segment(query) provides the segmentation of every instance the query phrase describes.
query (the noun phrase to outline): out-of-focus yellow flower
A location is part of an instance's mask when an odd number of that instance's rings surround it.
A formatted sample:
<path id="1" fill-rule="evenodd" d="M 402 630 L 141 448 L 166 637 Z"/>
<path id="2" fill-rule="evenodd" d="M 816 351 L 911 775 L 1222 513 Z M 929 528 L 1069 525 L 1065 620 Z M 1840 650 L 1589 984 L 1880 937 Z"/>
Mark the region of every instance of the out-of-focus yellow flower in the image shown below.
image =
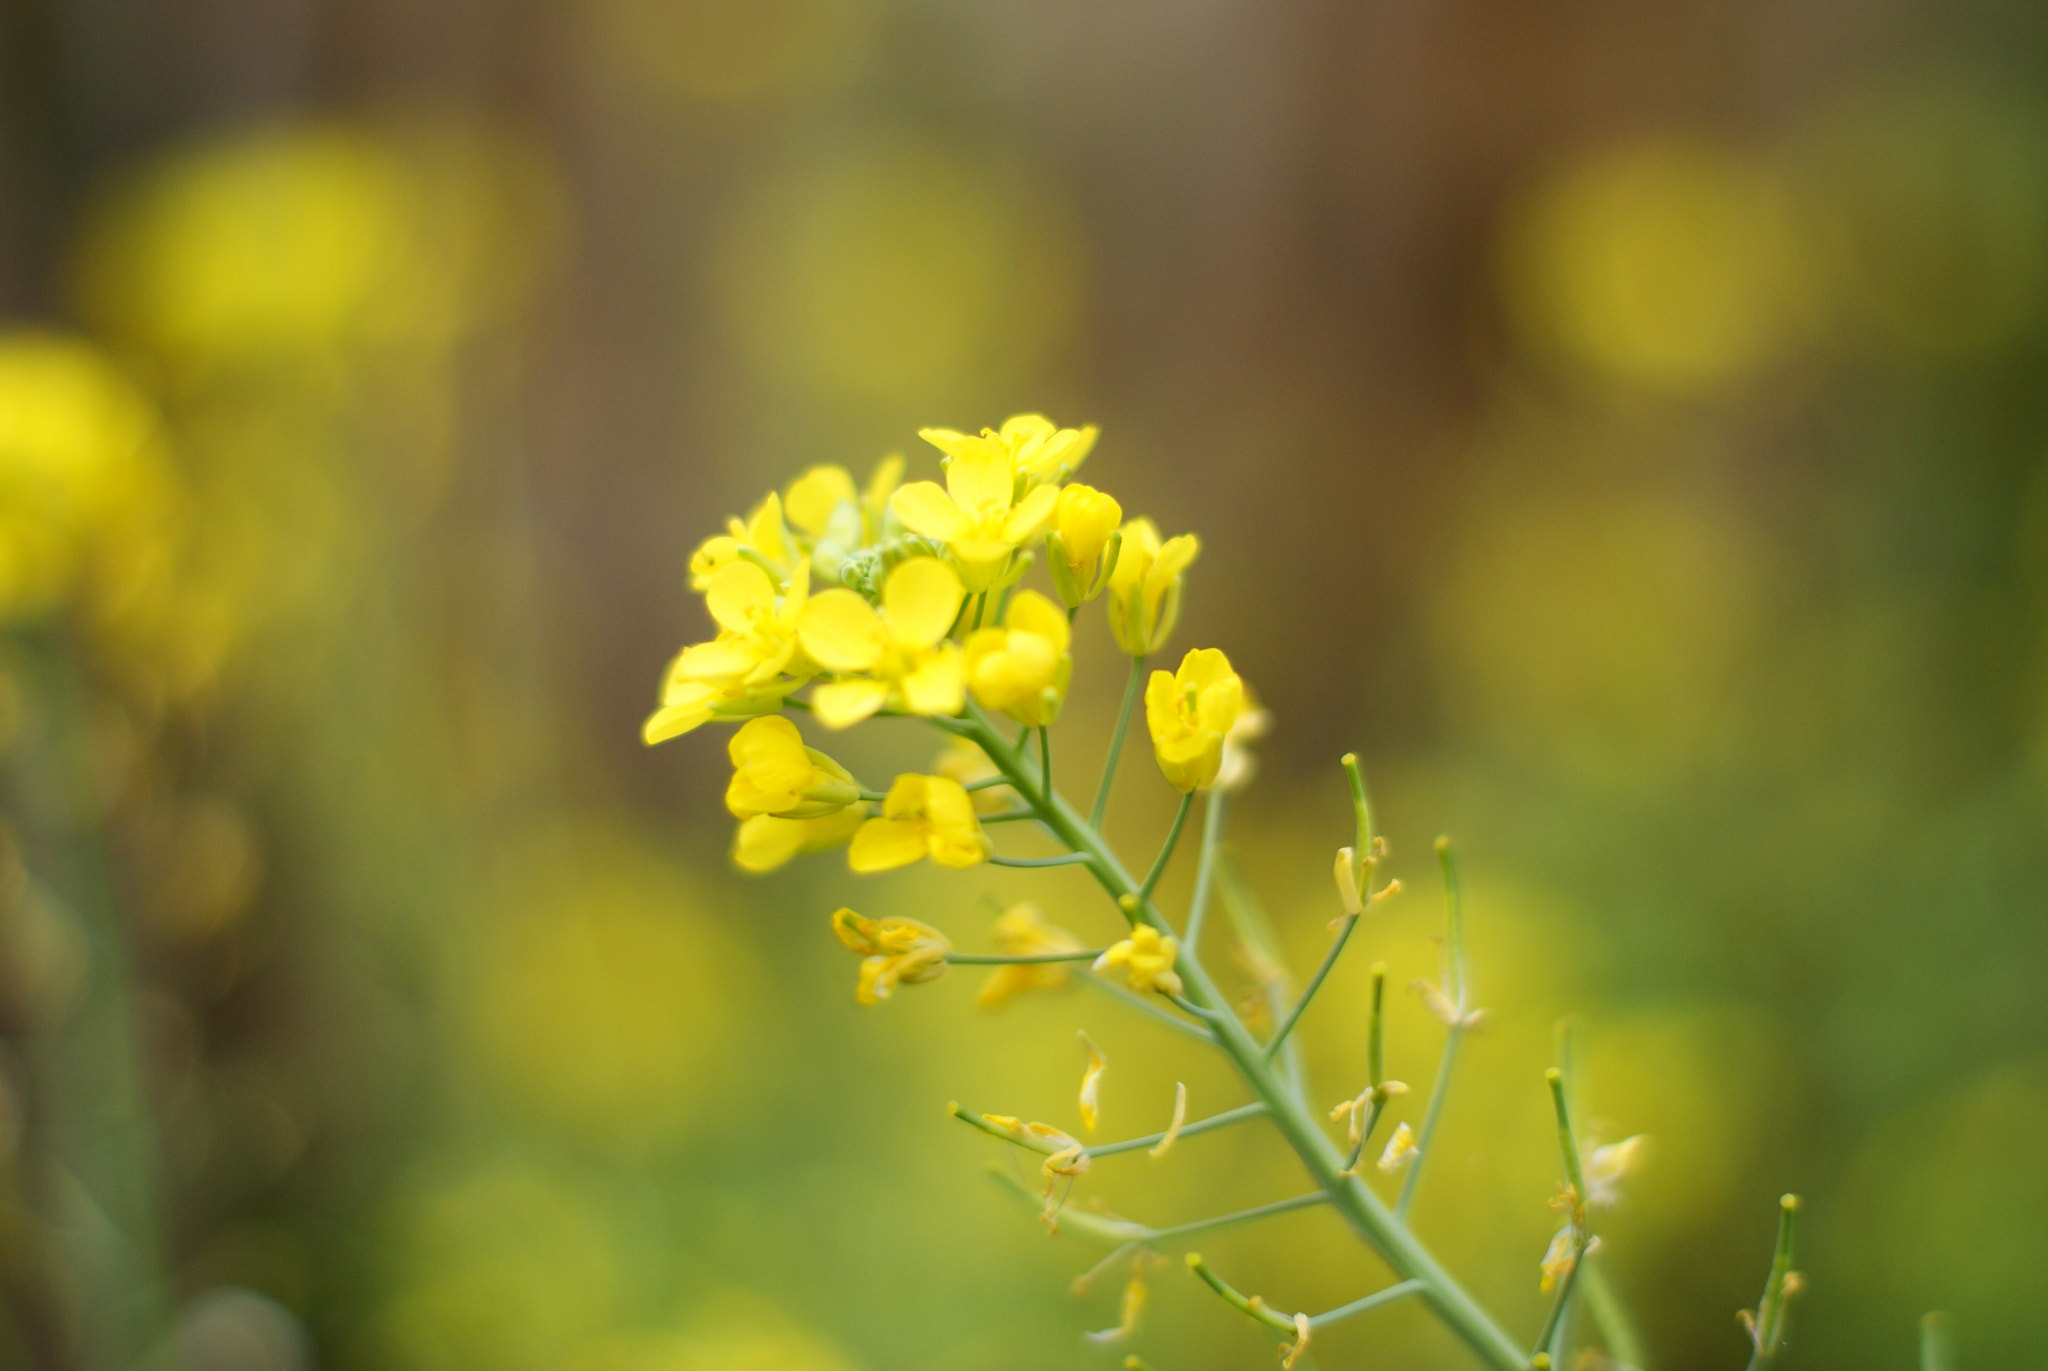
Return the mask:
<path id="1" fill-rule="evenodd" d="M 1082 944 L 1070 933 L 1047 923 L 1040 908 L 1026 901 L 1009 907 L 993 924 L 990 931 L 1000 954 L 1022 956 L 1081 951 Z M 976 995 L 976 1006 L 985 1009 L 995 1009 L 1023 992 L 1061 988 L 1069 981 L 1073 964 L 1065 961 L 1000 965 L 994 968 Z"/>
<path id="2" fill-rule="evenodd" d="M 966 594 L 954 569 L 934 558 L 918 556 L 897 566 L 883 587 L 881 612 L 855 591 L 837 587 L 820 593 L 805 606 L 796 627 L 806 655 L 823 668 L 852 677 L 818 686 L 811 700 L 819 721 L 831 728 L 846 728 L 890 704 L 918 715 L 956 715 L 964 704 L 964 670 L 958 648 L 945 640 Z"/>
<path id="3" fill-rule="evenodd" d="M 710 590 L 719 571 L 745 558 L 770 565 L 778 577 L 787 577 L 800 558 L 797 547 L 787 527 L 781 497 L 773 492 L 745 520 L 729 519 L 726 533 L 709 538 L 691 555 L 690 568 L 692 589 L 704 594 Z"/>
<path id="4" fill-rule="evenodd" d="M 856 995 L 862 1005 L 872 1005 L 888 998 L 899 984 L 923 984 L 945 973 L 951 944 L 942 932 L 919 921 L 901 918 L 871 920 L 844 906 L 832 915 L 832 927 L 842 944 L 863 957 Z"/>
<path id="5" fill-rule="evenodd" d="M 914 482 L 895 491 L 890 505 L 903 525 L 913 532 L 945 544 L 958 567 L 964 587 L 971 592 L 985 591 L 1003 575 L 1014 552 L 1039 534 L 1051 516 L 1058 497 L 1055 487 L 1041 484 L 1018 497 L 1018 480 L 1008 448 L 989 439 L 963 439 L 964 447 L 950 459 L 944 487 L 929 481 Z"/>
<path id="6" fill-rule="evenodd" d="M 1391 1174 L 1416 1156 L 1419 1150 L 1414 1132 L 1408 1123 L 1404 1122 L 1397 1126 L 1377 1162 L 1377 1167 L 1381 1172 Z"/>
<path id="7" fill-rule="evenodd" d="M 865 805 L 857 805 L 815 818 L 795 819 L 766 814 L 746 818 L 738 825 L 732 855 L 735 864 L 752 874 L 764 874 L 779 868 L 799 854 L 844 846 L 850 841 L 868 815 Z"/>
<path id="8" fill-rule="evenodd" d="M 977 784 L 997 778 L 1001 773 L 979 746 L 964 738 L 951 738 L 933 762 L 932 774 L 955 781 L 967 789 L 977 814 L 999 813 L 1021 803 L 1017 793 L 1008 785 L 989 785 L 974 789 Z"/>
<path id="9" fill-rule="evenodd" d="M 849 852 L 849 866 L 857 873 L 879 872 L 905 866 L 927 857 L 939 865 L 964 869 L 984 861 L 992 849 L 966 793 L 959 784 L 941 777 L 916 774 L 898 775 L 883 803 L 881 816 L 867 819 L 853 838 Z"/>
<path id="10" fill-rule="evenodd" d="M 1061 429 L 1040 414 L 1010 416 L 999 429 L 983 429 L 978 436 L 940 428 L 923 428 L 918 435 L 956 460 L 966 454 L 998 454 L 1007 462 L 1011 473 L 1026 491 L 1045 484 L 1057 484 L 1080 467 L 1096 441 L 1100 429 L 1091 424 L 1080 429 Z"/>
<path id="11" fill-rule="evenodd" d="M 1583 1170 L 1588 1192 L 1587 1201 L 1590 1206 L 1612 1207 L 1620 1201 L 1620 1185 L 1632 1171 L 1639 1167 L 1648 1150 L 1649 1140 L 1647 1136 L 1638 1134 L 1614 1143 L 1592 1148 L 1586 1158 Z"/>
<path id="12" fill-rule="evenodd" d="M 1071 631 L 1066 615 L 1052 601 L 1032 590 L 1015 593 L 1007 610 L 1003 628 L 984 628 L 971 635 L 963 648 L 968 686 L 982 706 L 1000 711 L 1031 728 L 1056 722 L 1072 670 Z"/>
<path id="13" fill-rule="evenodd" d="M 820 535 L 841 504 L 851 504 L 857 500 L 858 493 L 851 475 L 842 467 L 835 465 L 820 465 L 809 468 L 790 485 L 784 497 L 786 520 L 798 530 L 814 537 Z"/>
<path id="14" fill-rule="evenodd" d="M 740 819 L 772 814 L 795 821 L 836 813 L 859 800 L 859 788 L 847 770 L 821 751 L 805 746 L 795 725 L 779 714 L 752 719 L 738 730 L 727 746 L 735 771 L 725 796 L 729 810 Z"/>
<path id="15" fill-rule="evenodd" d="M 1152 925 L 1140 924 L 1132 929 L 1131 937 L 1111 945 L 1092 965 L 1097 973 L 1115 969 L 1124 969 L 1129 984 L 1134 990 L 1177 995 L 1182 991 L 1182 982 L 1174 968 L 1180 947 L 1176 938 L 1162 935 Z"/>
<path id="16" fill-rule="evenodd" d="M 1555 1287 L 1558 1281 L 1570 1272 L 1576 1262 L 1578 1234 L 1574 1226 L 1568 1222 L 1554 1235 L 1547 1248 L 1540 1264 L 1541 1275 L 1540 1290 L 1546 1294 Z"/>
<path id="17" fill-rule="evenodd" d="M 1106 1070 L 1106 1058 L 1100 1048 L 1083 1031 L 1080 1037 L 1090 1056 L 1078 1095 L 1078 1107 L 1085 1131 L 1091 1134 L 1096 1131 L 1099 1120 L 1099 1100 L 1101 1079 Z"/>
<path id="18" fill-rule="evenodd" d="M 1118 644 L 1128 655 L 1141 656 L 1160 649 L 1171 635 L 1179 614 L 1183 574 L 1199 553 L 1199 542 L 1193 534 L 1183 534 L 1162 542 L 1155 526 L 1144 517 L 1123 526 L 1119 556 L 1108 582 L 1110 623 Z"/>
<path id="19" fill-rule="evenodd" d="M 1121 548 L 1122 509 L 1116 499 L 1085 485 L 1071 484 L 1060 489 L 1048 538 L 1048 567 L 1062 603 L 1072 609 L 1092 599 L 1104 589 Z"/>
<path id="20" fill-rule="evenodd" d="M 665 677 L 660 706 L 643 724 L 643 741 L 650 746 L 682 735 L 715 718 L 736 719 L 757 716 L 780 708 L 786 694 L 804 682 L 786 679 L 757 688 L 743 684 L 724 686 L 688 679 L 677 673 L 678 658 Z"/>
<path id="21" fill-rule="evenodd" d="M 1176 673 L 1154 671 L 1146 689 L 1146 715 L 1158 763 L 1165 777 L 1183 793 L 1208 787 L 1219 774 L 1224 738 L 1236 722 L 1243 705 L 1244 687 L 1224 653 L 1216 649 L 1198 649 L 1186 653 Z"/>
<path id="22" fill-rule="evenodd" d="M 1258 758 L 1249 745 L 1263 738 L 1271 730 L 1272 716 L 1269 711 L 1257 705 L 1254 695 L 1247 685 L 1243 705 L 1235 722 L 1224 736 L 1221 762 L 1213 788 L 1226 792 L 1242 790 L 1256 776 Z"/>
<path id="23" fill-rule="evenodd" d="M 1089 1340 L 1098 1345 L 1113 1345 L 1124 1341 L 1137 1332 L 1143 1311 L 1149 1300 L 1149 1288 L 1143 1274 L 1144 1255 L 1141 1251 L 1122 1293 L 1119 1323 L 1115 1328 L 1087 1333 Z"/>

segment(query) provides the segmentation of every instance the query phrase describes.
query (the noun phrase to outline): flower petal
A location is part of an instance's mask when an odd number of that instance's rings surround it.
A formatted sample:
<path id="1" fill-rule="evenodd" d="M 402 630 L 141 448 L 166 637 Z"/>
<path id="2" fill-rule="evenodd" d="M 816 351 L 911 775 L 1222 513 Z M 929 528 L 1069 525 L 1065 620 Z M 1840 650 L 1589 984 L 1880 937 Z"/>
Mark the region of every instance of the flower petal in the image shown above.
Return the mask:
<path id="1" fill-rule="evenodd" d="M 830 729 L 844 729 L 865 720 L 884 706 L 889 689 L 886 683 L 869 679 L 851 679 L 817 685 L 810 696 L 813 710 L 820 723 Z"/>
<path id="2" fill-rule="evenodd" d="M 1071 628 L 1066 613 L 1050 599 L 1036 591 L 1024 590 L 1014 595 L 1005 616 L 1006 627 L 1044 638 L 1052 644 L 1055 655 L 1067 652 L 1071 644 Z"/>
<path id="3" fill-rule="evenodd" d="M 712 578 L 706 593 L 707 608 L 721 628 L 737 632 L 751 629 L 755 613 L 774 611 L 776 588 L 768 573 L 755 563 L 747 561 L 734 561 L 720 568 Z"/>
<path id="4" fill-rule="evenodd" d="M 774 870 L 790 861 L 802 847 L 806 826 L 805 821 L 784 819 L 771 815 L 757 815 L 746 819 L 738 825 L 732 851 L 733 860 L 742 869 L 758 874 Z"/>
<path id="5" fill-rule="evenodd" d="M 947 488 L 957 506 L 972 519 L 1006 511 L 1010 507 L 1014 488 L 1014 472 L 1009 452 L 998 443 L 985 442 L 965 447 L 951 458 L 947 471 Z"/>
<path id="6" fill-rule="evenodd" d="M 925 857 L 928 848 L 923 825 L 918 822 L 885 818 L 870 818 L 863 823 L 851 842 L 848 855 L 850 869 L 858 873 L 870 873 L 894 869 L 914 863 Z"/>
<path id="7" fill-rule="evenodd" d="M 1051 518 L 1058 499 L 1058 488 L 1050 485 L 1041 485 L 1030 492 L 1005 518 L 1002 528 L 1003 538 L 1013 545 L 1021 545 L 1037 535 Z"/>
<path id="8" fill-rule="evenodd" d="M 797 638 L 807 655 L 825 669 L 837 672 L 856 672 L 870 669 L 880 658 L 884 649 L 881 621 L 870 604 L 857 592 L 843 588 L 832 588 L 806 601 L 796 619 Z"/>
<path id="9" fill-rule="evenodd" d="M 845 469 L 836 465 L 819 465 L 806 470 L 788 489 L 784 504 L 788 521 L 805 532 L 815 535 L 821 533 L 840 503 L 852 502 L 857 499 L 857 491 L 852 478 Z"/>
<path id="10" fill-rule="evenodd" d="M 909 711 L 922 716 L 950 716 L 959 714 L 964 704 L 965 672 L 963 658 L 957 647 L 947 644 L 899 682 Z"/>
<path id="11" fill-rule="evenodd" d="M 888 631 L 898 646 L 913 653 L 928 650 L 945 637 L 957 617 L 965 592 L 960 578 L 953 568 L 936 558 L 920 557 L 905 561 L 890 573 L 881 598 L 888 617 Z"/>
<path id="12" fill-rule="evenodd" d="M 904 526 L 913 532 L 945 542 L 964 535 L 971 526 L 971 521 L 946 489 L 931 481 L 912 482 L 896 490 L 890 500 L 891 507 Z"/>

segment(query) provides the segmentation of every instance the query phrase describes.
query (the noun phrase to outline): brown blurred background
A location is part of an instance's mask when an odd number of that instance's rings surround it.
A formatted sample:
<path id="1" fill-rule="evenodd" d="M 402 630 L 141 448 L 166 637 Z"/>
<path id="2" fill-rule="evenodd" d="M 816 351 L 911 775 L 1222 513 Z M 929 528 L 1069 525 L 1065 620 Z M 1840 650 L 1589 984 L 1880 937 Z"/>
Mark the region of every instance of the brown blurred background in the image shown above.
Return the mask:
<path id="1" fill-rule="evenodd" d="M 1228 1084 L 1098 1002 L 1055 1000 L 973 1018 L 964 974 L 861 1012 L 823 914 L 856 896 L 980 937 L 982 895 L 1076 898 L 1055 876 L 913 877 L 858 887 L 828 858 L 755 882 L 728 868 L 722 734 L 644 751 L 637 730 L 667 655 L 709 629 L 684 572 L 697 541 L 807 465 L 920 452 L 919 425 L 977 428 L 1024 409 L 1104 428 L 1084 478 L 1204 544 L 1175 646 L 1223 645 L 1278 719 L 1235 836 L 1301 966 L 1320 953 L 1328 849 L 1348 836 L 1336 755 L 1362 751 L 1410 893 L 1306 1022 L 1320 1089 L 1334 1100 L 1358 1073 L 1360 967 L 1383 955 L 1401 983 L 1433 965 L 1429 839 L 1451 829 L 1467 853 L 1478 992 L 1496 1019 L 1470 1056 L 1416 1220 L 1484 1296 L 1533 1328 L 1552 1170 L 1539 1072 L 1569 1011 L 1594 1112 L 1656 1147 L 1607 1241 L 1659 1370 L 1739 1366 L 1780 1191 L 1805 1193 L 1810 1221 L 1789 1366 L 1907 1367 L 1920 1310 L 1952 1310 L 1966 1367 L 2035 1365 L 2048 1345 L 2048 996 L 2043 610 L 2048 594 L 2048 19 L 2005 5 L 932 4 L 929 0 L 586 0 L 585 4 L 9 0 L 0 9 L 0 592 L 7 852 L 0 875 L 1 1364 L 43 1368 L 743 1371 L 1116 1366 L 1075 1331 L 1114 1323 L 1114 1292 L 1064 1293 L 1097 1252 L 1041 1231 L 977 1173 L 991 1152 L 939 1107 L 1071 1110 L 1077 1023 L 1127 1063 L 1105 1126 L 1143 1133 L 1176 1078 L 1220 1109 Z M 1160 1223 L 1299 1185 L 1270 1145 L 1233 1132 L 1101 1179 L 1108 1203 Z M 1322 1215 L 1218 1239 L 1212 1252 L 1288 1308 L 1340 1304 L 1382 1276 Z M 1249 1327 L 1169 1271 L 1137 1349 L 1166 1371 L 1267 1364 Z M 1417 1309 L 1333 1329 L 1320 1364 L 1463 1364 Z M 1083 622 L 1067 766 L 1092 767 L 1122 673 L 1107 633 Z M 1144 851 L 1171 804 L 1134 755 L 1114 831 Z M 1426 1082 L 1438 1030 L 1404 999 L 1391 1046 L 1395 1074 Z M 865 775 L 924 763 L 923 742 L 881 729 L 843 749 Z"/>

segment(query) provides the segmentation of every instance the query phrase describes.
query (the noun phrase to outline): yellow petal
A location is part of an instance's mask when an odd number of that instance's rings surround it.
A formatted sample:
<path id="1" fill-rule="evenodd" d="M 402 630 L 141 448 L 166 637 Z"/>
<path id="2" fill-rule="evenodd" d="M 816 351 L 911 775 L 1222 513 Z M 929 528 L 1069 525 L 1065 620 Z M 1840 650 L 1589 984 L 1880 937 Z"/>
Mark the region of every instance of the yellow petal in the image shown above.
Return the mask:
<path id="1" fill-rule="evenodd" d="M 851 679 L 821 684 L 814 688 L 811 698 L 814 714 L 825 727 L 832 729 L 844 729 L 865 720 L 883 707 L 887 700 L 888 688 L 886 683 L 869 679 Z"/>
<path id="2" fill-rule="evenodd" d="M 1155 599 L 1164 592 L 1168 584 L 1180 576 L 1195 559 L 1199 551 L 1199 541 L 1193 534 L 1183 534 L 1168 540 L 1160 547 L 1150 566 L 1146 571 L 1144 592 L 1148 599 Z"/>
<path id="3" fill-rule="evenodd" d="M 965 593 L 960 578 L 951 566 L 933 557 L 917 557 L 903 562 L 891 572 L 883 590 L 883 604 L 888 616 L 888 632 L 898 646 L 912 652 L 926 651 L 945 637 L 957 617 Z"/>
<path id="4" fill-rule="evenodd" d="M 643 725 L 643 741 L 651 746 L 692 731 L 710 718 L 711 714 L 708 697 L 702 702 L 666 705 L 650 715 Z"/>
<path id="5" fill-rule="evenodd" d="M 990 441 L 978 435 L 968 435 L 951 429 L 928 427 L 919 430 L 919 437 L 944 452 L 950 457 L 959 455 L 962 451 L 970 451 L 990 446 Z"/>
<path id="6" fill-rule="evenodd" d="M 1006 516 L 1002 529 L 1004 539 L 1013 545 L 1021 545 L 1037 535 L 1051 518 L 1058 499 L 1057 487 L 1045 485 L 1034 489 Z"/>
<path id="7" fill-rule="evenodd" d="M 722 639 L 689 647 L 677 659 L 671 670 L 677 679 L 698 682 L 719 682 L 734 681 L 747 675 L 759 665 L 760 657 L 742 643 Z"/>
<path id="8" fill-rule="evenodd" d="M 926 856 L 928 848 L 923 825 L 916 822 L 880 817 L 867 819 L 853 837 L 848 854 L 850 869 L 858 873 L 880 872 L 912 864 Z"/>
<path id="9" fill-rule="evenodd" d="M 905 464 L 904 459 L 900 454 L 891 454 L 880 461 L 871 476 L 863 497 L 866 503 L 876 511 L 890 498 L 900 483 Z"/>
<path id="10" fill-rule="evenodd" d="M 1057 427 L 1045 416 L 1035 413 L 1026 413 L 1012 416 L 1004 421 L 998 431 L 998 436 L 1006 446 L 1015 449 L 1032 440 L 1043 440 L 1054 435 Z"/>
<path id="11" fill-rule="evenodd" d="M 854 590 L 835 587 L 809 599 L 798 614 L 796 624 L 797 638 L 806 654 L 820 666 L 835 672 L 861 672 L 874 666 L 884 651 L 881 621 L 871 605 Z"/>
<path id="12" fill-rule="evenodd" d="M 1004 620 L 1009 628 L 1032 634 L 1051 643 L 1055 654 L 1062 654 L 1070 650 L 1071 630 L 1067 614 L 1050 599 L 1036 591 L 1026 590 L 1014 594 Z"/>
<path id="13" fill-rule="evenodd" d="M 805 532 L 815 535 L 822 532 L 839 504 L 857 500 L 857 491 L 850 474 L 837 465 L 820 465 L 808 469 L 789 487 L 784 506 L 789 521 Z"/>
<path id="14" fill-rule="evenodd" d="M 949 716 L 959 714 L 964 704 L 965 686 L 965 669 L 962 657 L 957 647 L 948 643 L 900 681 L 905 704 L 910 712 L 923 716 Z"/>
<path id="15" fill-rule="evenodd" d="M 954 453 L 947 471 L 947 488 L 957 506 L 972 518 L 1009 509 L 1014 488 L 1014 473 L 1008 451 L 996 443 L 983 442 Z"/>
<path id="16" fill-rule="evenodd" d="M 732 851 L 733 861 L 742 869 L 759 874 L 777 869 L 793 858 L 802 847 L 806 822 L 767 815 L 757 815 L 746 819 L 738 826 Z"/>
<path id="17" fill-rule="evenodd" d="M 965 534 L 971 525 L 970 520 L 946 489 L 931 481 L 920 481 L 898 488 L 891 498 L 891 507 L 904 526 L 914 532 L 946 543 Z"/>
<path id="18" fill-rule="evenodd" d="M 729 563 L 714 575 L 706 593 L 707 608 L 721 628 L 737 632 L 752 628 L 755 613 L 774 611 L 776 588 L 768 573 L 755 563 L 743 560 Z"/>

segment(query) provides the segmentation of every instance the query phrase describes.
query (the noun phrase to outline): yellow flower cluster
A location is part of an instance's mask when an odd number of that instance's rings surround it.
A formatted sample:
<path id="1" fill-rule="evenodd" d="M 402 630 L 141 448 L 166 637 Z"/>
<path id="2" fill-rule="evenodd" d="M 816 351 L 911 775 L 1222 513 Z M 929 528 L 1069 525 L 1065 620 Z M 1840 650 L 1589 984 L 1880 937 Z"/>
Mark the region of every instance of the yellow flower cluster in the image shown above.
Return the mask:
<path id="1" fill-rule="evenodd" d="M 1064 428 L 1031 413 L 975 433 L 927 427 L 919 435 L 941 454 L 942 480 L 908 480 L 901 456 L 884 458 L 864 487 L 839 465 L 815 465 L 698 546 L 688 562 L 688 584 L 702 596 L 716 634 L 682 649 L 671 662 L 643 737 L 653 745 L 719 720 L 735 723 L 726 806 L 739 822 L 732 855 L 742 870 L 771 872 L 802 852 L 844 847 L 853 872 L 880 873 L 923 861 L 960 870 L 995 855 L 984 816 L 1016 817 L 1051 800 L 994 763 L 993 715 L 1042 734 L 1059 720 L 1072 676 L 1076 614 L 1099 597 L 1116 645 L 1140 661 L 1166 644 L 1178 617 L 1184 575 L 1199 551 L 1193 534 L 1164 538 L 1149 519 L 1129 519 L 1113 495 L 1069 480 L 1095 447 L 1096 427 Z M 1245 735 L 1245 688 L 1220 651 L 1189 652 L 1176 673 L 1155 672 L 1145 695 L 1147 726 L 1162 775 L 1184 793 L 1217 784 L 1227 741 Z M 787 712 L 800 708 L 826 730 L 842 730 L 877 716 L 924 717 L 955 737 L 932 771 L 899 774 L 883 794 L 806 740 Z M 833 920 L 842 941 L 865 957 L 859 997 L 870 1003 L 944 970 L 943 937 L 907 920 L 868 921 L 843 910 Z M 1081 944 L 1022 905 L 996 922 L 999 965 L 978 996 L 984 1006 L 1066 982 Z M 1175 942 L 1140 923 L 1096 963 L 1144 992 L 1178 992 Z M 1019 584 L 1043 560 L 1051 594 Z"/>

